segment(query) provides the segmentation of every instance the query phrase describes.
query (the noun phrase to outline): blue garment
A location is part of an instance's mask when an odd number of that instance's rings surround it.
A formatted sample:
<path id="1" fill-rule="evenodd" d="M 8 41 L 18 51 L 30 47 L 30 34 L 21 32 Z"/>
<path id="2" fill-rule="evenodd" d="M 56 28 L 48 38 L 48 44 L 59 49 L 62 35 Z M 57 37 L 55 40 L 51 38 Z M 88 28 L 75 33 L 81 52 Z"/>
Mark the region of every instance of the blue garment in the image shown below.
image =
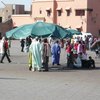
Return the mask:
<path id="1" fill-rule="evenodd" d="M 60 55 L 61 49 L 58 43 L 54 43 L 51 47 L 52 59 L 52 64 L 59 64 L 60 59 Z"/>

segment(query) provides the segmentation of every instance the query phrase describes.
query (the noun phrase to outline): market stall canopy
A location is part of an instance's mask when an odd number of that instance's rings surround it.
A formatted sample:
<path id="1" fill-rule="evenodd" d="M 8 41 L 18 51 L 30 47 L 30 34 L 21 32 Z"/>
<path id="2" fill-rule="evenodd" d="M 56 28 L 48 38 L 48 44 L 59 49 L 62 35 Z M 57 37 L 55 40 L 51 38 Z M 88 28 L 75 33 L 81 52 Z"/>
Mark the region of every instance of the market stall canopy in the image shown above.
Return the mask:
<path id="1" fill-rule="evenodd" d="M 65 29 L 67 30 L 70 37 L 72 37 L 74 35 L 81 35 L 83 34 L 79 31 L 75 29 L 67 28 L 69 29 Z"/>
<path id="2" fill-rule="evenodd" d="M 6 37 L 9 38 L 11 37 L 16 39 L 20 39 L 25 38 L 29 36 L 34 37 L 32 38 L 37 37 L 44 37 L 42 38 L 46 37 L 50 37 L 50 36 L 55 38 L 59 38 L 60 39 L 68 37 L 69 32 L 67 31 L 62 27 L 58 25 L 50 23 L 42 22 L 36 22 L 36 23 L 24 25 L 11 30 L 7 32 L 6 33 Z"/>

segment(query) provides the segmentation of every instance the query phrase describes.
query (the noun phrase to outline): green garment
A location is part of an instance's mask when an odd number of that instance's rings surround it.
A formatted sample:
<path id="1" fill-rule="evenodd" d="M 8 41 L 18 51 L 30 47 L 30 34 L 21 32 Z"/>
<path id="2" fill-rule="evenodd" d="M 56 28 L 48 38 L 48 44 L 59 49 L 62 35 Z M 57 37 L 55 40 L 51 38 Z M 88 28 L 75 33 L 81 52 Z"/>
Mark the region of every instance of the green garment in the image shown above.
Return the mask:
<path id="1" fill-rule="evenodd" d="M 29 65 L 29 67 L 32 66 L 32 53 L 29 51 L 28 57 L 29 61 L 28 59 Z"/>
<path id="2" fill-rule="evenodd" d="M 42 51 L 41 47 L 42 47 L 40 43 L 37 41 L 36 40 L 32 41 L 32 42 L 29 49 L 32 54 L 32 68 L 37 68 L 35 69 L 40 70 L 42 66 L 41 55 L 41 51 Z"/>

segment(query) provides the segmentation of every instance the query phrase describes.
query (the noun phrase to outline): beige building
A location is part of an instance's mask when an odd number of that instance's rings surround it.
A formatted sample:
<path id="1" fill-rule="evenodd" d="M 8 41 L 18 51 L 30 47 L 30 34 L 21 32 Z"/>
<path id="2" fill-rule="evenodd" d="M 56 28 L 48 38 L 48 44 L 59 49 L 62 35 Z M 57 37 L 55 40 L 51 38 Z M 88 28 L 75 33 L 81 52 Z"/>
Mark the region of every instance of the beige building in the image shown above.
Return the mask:
<path id="1" fill-rule="evenodd" d="M 66 28 L 70 27 L 75 29 L 76 28 L 80 30 L 81 31 L 85 32 L 89 32 L 93 34 L 93 35 L 97 37 L 100 36 L 100 8 L 99 3 L 100 5 L 100 0 L 33 0 L 32 3 L 31 12 L 33 13 L 26 15 L 12 15 L 13 25 L 15 26 L 19 26 L 25 24 L 33 23 L 37 21 L 43 21 L 57 24 L 62 26 Z"/>
<path id="2" fill-rule="evenodd" d="M 11 15 L 14 13 L 12 12 L 13 6 L 9 4 L 10 5 L 6 5 L 5 8 L 1 8 L 0 11 L 0 16 L 1 22 L 0 20 L 1 23 L 6 21 L 10 19 L 11 19 Z"/>
<path id="3" fill-rule="evenodd" d="M 81 30 L 82 31 L 86 32 L 90 32 L 95 35 L 93 36 L 98 36 L 100 31 L 100 5 L 99 7 L 100 1 L 98 0 L 34 0 L 32 4 L 32 18 L 34 18 L 34 21 L 41 20 L 48 22 L 55 23 L 62 26 L 66 28 L 67 27 L 76 28 Z"/>
<path id="4" fill-rule="evenodd" d="M 16 5 L 8 4 L 3 5 L 6 7 L 0 9 L 0 38 L 5 35 L 5 32 L 11 30 L 13 27 L 13 22 L 11 16 L 15 14 L 19 14 L 17 15 L 21 14 L 25 14 L 30 13 L 29 11 L 25 11 L 24 9 L 24 5 Z"/>

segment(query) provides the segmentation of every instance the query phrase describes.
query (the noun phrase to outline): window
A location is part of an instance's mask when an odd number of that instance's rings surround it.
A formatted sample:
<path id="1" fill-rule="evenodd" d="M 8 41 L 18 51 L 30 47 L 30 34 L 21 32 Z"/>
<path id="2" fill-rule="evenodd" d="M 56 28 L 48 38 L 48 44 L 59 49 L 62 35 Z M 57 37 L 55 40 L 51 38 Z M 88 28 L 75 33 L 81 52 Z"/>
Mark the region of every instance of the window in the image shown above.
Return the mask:
<path id="1" fill-rule="evenodd" d="M 49 17 L 51 14 L 51 8 L 49 7 L 50 8 L 46 8 L 47 16 Z"/>
<path id="2" fill-rule="evenodd" d="M 42 10 L 40 10 L 39 13 L 42 14 Z"/>
<path id="3" fill-rule="evenodd" d="M 60 16 L 61 16 L 62 12 L 62 8 L 60 7 L 59 7 L 55 10 L 57 10 L 57 15 Z"/>
<path id="4" fill-rule="evenodd" d="M 84 16 L 85 14 L 85 10 L 76 10 L 75 13 L 76 16 Z"/>
<path id="5" fill-rule="evenodd" d="M 65 9 L 67 17 L 68 15 L 69 17 L 72 10 L 71 7 L 66 7 Z"/>
<path id="6" fill-rule="evenodd" d="M 61 16 L 61 10 L 57 10 L 58 17 L 59 16 Z"/>
<path id="7" fill-rule="evenodd" d="M 70 16 L 70 10 L 66 10 L 67 17 L 68 16 Z"/>
<path id="8" fill-rule="evenodd" d="M 51 10 L 46 10 L 47 12 L 47 16 L 50 16 L 51 14 Z"/>

